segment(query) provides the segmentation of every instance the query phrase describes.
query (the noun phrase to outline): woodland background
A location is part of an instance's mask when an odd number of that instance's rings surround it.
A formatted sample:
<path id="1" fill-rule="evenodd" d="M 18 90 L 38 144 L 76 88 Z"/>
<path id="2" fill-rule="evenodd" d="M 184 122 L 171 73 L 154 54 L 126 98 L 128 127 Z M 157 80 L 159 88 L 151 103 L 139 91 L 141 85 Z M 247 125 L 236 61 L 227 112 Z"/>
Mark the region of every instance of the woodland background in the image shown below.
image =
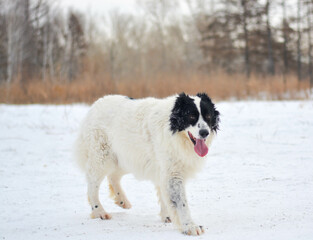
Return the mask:
<path id="1" fill-rule="evenodd" d="M 206 0 L 183 0 L 188 9 L 189 15 L 180 10 L 181 1 L 152 0 L 138 1 L 138 13 L 123 13 L 117 9 L 104 16 L 94 16 L 88 13 L 61 9 L 54 1 L 44 0 L 0 0 L 0 103 L 56 103 L 91 102 L 103 95 L 117 93 L 135 97 L 155 96 L 161 97 L 183 91 L 193 94 L 200 91 L 208 92 L 215 99 L 289 99 L 310 98 L 313 86 L 312 51 L 313 39 L 313 0 Z"/>

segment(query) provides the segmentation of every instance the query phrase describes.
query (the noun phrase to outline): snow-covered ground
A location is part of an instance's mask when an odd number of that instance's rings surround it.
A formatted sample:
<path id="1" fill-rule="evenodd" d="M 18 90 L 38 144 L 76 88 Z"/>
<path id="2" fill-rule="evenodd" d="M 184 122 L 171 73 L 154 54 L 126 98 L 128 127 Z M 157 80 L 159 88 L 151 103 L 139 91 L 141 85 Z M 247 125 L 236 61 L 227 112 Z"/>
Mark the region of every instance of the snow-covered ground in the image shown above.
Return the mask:
<path id="1" fill-rule="evenodd" d="M 206 167 L 186 186 L 192 215 L 195 222 L 204 226 L 206 233 L 197 239 L 241 239 L 265 239 L 286 240 L 301 239 L 306 240 L 313 239 L 313 101 L 252 102 L 221 102 L 216 105 L 222 114 L 220 131 L 210 150 Z M 71 149 L 80 123 L 89 107 L 85 105 L 47 106 L 37 105 L 14 106 L 8 105 L 0 105 L 0 239 L 90 239 L 94 240 L 127 239 L 131 240 L 150 239 L 189 239 L 193 237 L 181 235 L 171 224 L 162 223 L 158 215 L 159 209 L 154 187 L 150 182 L 141 182 L 128 175 L 123 179 L 122 184 L 133 208 L 129 210 L 119 209 L 108 196 L 107 183 L 102 184 L 101 199 L 105 209 L 114 216 L 110 221 L 89 218 L 90 208 L 87 201 L 85 179 L 72 158 Z"/>

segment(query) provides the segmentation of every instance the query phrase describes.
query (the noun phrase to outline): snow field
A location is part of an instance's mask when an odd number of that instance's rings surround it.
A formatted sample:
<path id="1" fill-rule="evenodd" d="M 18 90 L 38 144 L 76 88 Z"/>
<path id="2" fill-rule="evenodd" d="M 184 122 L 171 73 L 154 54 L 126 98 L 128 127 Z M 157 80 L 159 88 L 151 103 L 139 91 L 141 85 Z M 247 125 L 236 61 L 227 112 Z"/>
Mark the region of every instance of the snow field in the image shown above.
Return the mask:
<path id="1" fill-rule="evenodd" d="M 221 114 L 221 130 L 209 151 L 206 167 L 193 179 L 187 184 L 187 193 L 192 215 L 195 222 L 205 227 L 205 234 L 196 239 L 276 239 L 313 239 L 313 101 L 249 102 L 221 102 L 216 105 Z M 193 238 L 179 233 L 172 224 L 165 224 L 160 221 L 158 204 L 154 187 L 150 182 L 138 181 L 129 174 L 122 179 L 122 185 L 133 207 L 129 210 L 119 209 L 108 196 L 107 181 L 103 182 L 100 193 L 100 197 L 104 207 L 113 216 L 112 220 L 89 219 L 90 209 L 87 201 L 85 179 L 72 158 L 72 146 L 81 121 L 89 109 L 88 105 L 20 105 L 0 105 L 0 239 L 90 239 L 94 240 L 131 239 L 188 239 Z"/>

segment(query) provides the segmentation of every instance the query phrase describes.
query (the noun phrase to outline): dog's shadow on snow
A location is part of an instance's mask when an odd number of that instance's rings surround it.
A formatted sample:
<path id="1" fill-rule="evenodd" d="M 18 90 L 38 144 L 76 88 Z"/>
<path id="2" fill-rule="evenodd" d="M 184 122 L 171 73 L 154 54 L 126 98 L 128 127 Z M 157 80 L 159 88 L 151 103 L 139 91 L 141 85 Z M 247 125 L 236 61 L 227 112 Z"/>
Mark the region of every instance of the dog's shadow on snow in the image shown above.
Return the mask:
<path id="1" fill-rule="evenodd" d="M 121 211 L 117 212 L 110 212 L 112 219 L 108 220 L 105 220 L 97 219 L 96 218 L 97 223 L 103 224 L 102 223 L 106 225 L 106 227 L 114 229 L 117 228 L 122 229 L 129 230 L 129 228 L 138 229 L 143 229 L 152 228 L 156 231 L 159 231 L 156 229 L 163 229 L 163 231 L 166 229 L 173 229 L 174 227 L 172 223 L 163 223 L 158 215 L 152 214 L 137 214 Z M 91 220 L 95 220 L 96 219 L 91 219 Z"/>

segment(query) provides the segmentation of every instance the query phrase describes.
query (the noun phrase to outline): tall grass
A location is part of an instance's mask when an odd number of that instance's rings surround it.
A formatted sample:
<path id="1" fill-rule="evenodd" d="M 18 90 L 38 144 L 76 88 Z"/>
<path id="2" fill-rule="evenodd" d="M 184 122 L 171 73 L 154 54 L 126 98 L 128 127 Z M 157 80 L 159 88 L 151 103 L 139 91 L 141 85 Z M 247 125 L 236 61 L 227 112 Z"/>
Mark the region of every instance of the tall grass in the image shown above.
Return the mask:
<path id="1" fill-rule="evenodd" d="M 295 76 L 291 75 L 286 78 L 286 84 L 283 80 L 282 76 L 267 77 L 253 76 L 248 80 L 242 75 L 229 75 L 222 73 L 218 73 L 209 75 L 195 74 L 179 76 L 176 74 L 160 75 L 147 79 L 140 78 L 134 79 L 131 78 L 112 81 L 108 76 L 98 76 L 92 77 L 88 76 L 84 76 L 71 82 L 65 81 L 43 81 L 36 79 L 23 83 L 15 81 L 9 85 L 5 84 L 0 84 L 0 103 L 7 103 L 21 104 L 30 103 L 52 103 L 57 104 L 83 102 L 87 103 L 91 103 L 100 97 L 107 94 L 121 94 L 136 98 L 151 96 L 158 97 L 163 97 L 181 92 L 185 92 L 189 94 L 195 94 L 199 92 L 206 92 L 214 99 L 218 100 L 235 99 L 260 99 L 264 100 L 295 99 L 299 99 L 308 98 L 310 93 L 308 81 L 304 81 L 298 82 Z"/>

